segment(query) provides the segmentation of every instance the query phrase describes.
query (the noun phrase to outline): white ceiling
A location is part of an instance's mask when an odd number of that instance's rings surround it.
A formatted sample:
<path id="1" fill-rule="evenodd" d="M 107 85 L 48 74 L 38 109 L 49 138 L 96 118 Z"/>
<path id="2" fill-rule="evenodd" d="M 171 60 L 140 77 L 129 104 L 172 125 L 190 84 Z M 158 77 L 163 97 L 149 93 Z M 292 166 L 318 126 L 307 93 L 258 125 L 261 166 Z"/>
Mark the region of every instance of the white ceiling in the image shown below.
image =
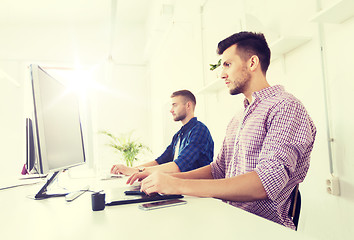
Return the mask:
<path id="1" fill-rule="evenodd" d="M 75 23 L 89 23 L 106 21 L 111 15 L 111 6 L 115 4 L 117 9 L 116 8 L 117 21 L 129 23 L 144 23 L 147 17 L 149 5 L 155 0 L 33 0 L 29 1 L 25 0 L 0 0 L 0 24 L 14 24 L 37 23 L 49 24 L 70 22 Z"/>

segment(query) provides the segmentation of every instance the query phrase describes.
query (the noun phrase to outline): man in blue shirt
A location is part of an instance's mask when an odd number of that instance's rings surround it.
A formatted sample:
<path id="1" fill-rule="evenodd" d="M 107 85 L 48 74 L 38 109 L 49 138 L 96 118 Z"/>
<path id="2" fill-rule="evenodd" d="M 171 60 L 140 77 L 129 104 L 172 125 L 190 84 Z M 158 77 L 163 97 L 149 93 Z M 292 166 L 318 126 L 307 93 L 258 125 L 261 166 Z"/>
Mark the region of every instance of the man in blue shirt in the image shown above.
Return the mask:
<path id="1" fill-rule="evenodd" d="M 196 104 L 195 96 L 188 90 L 175 91 L 171 96 L 172 106 L 170 111 L 172 114 L 174 121 L 180 121 L 183 125 L 179 131 L 173 136 L 171 144 L 166 149 L 162 155 L 155 160 L 144 164 L 134 168 L 120 164 L 114 165 L 111 169 L 111 173 L 130 175 L 144 171 L 148 175 L 155 171 L 159 171 L 171 173 L 184 172 L 199 168 L 210 164 L 213 160 L 214 143 L 208 128 L 194 116 L 194 111 Z"/>

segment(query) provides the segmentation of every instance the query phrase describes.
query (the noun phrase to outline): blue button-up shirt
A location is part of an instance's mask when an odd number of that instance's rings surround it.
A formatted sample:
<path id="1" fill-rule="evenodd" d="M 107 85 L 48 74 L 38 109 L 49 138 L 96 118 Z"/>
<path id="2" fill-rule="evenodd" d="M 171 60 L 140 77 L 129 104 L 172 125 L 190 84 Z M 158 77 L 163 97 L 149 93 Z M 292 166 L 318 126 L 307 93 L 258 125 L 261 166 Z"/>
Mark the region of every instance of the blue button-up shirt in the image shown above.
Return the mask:
<path id="1" fill-rule="evenodd" d="M 202 122 L 198 121 L 196 117 L 194 117 L 186 124 L 174 135 L 171 143 L 160 157 L 155 160 L 160 164 L 174 161 L 182 172 L 188 171 L 202 167 L 210 164 L 213 160 L 214 147 L 214 143 L 210 133 L 208 129 Z M 181 141 L 180 142 L 178 157 L 173 161 L 174 154 L 177 143 L 177 141 Z"/>

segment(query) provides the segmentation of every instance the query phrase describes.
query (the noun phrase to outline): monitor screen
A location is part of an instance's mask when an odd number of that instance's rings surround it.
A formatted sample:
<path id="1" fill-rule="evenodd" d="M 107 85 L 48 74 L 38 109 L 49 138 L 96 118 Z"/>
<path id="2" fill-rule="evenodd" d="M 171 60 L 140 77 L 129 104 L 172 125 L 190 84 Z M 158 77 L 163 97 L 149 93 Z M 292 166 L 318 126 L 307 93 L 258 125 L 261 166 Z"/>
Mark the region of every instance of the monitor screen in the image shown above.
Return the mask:
<path id="1" fill-rule="evenodd" d="M 84 145 L 81 124 L 80 120 L 79 105 L 77 97 L 75 93 L 69 90 L 61 83 L 52 77 L 40 67 L 37 65 L 30 65 L 31 74 L 34 110 L 34 137 L 38 162 L 39 160 L 40 173 L 45 173 L 58 171 L 85 163 L 85 158 Z"/>

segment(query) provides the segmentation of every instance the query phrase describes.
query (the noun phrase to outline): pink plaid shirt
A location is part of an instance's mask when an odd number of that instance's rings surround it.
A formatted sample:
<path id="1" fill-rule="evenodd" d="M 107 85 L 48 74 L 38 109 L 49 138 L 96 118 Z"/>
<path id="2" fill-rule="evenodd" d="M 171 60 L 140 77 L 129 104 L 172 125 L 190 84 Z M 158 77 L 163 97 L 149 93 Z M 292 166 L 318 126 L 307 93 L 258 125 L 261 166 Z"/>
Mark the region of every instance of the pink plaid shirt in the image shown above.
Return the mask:
<path id="1" fill-rule="evenodd" d="M 296 185 L 304 180 L 308 170 L 310 161 L 310 154 L 312 150 L 316 133 L 316 129 L 313 122 L 301 102 L 292 95 L 284 91 L 282 86 L 276 85 L 252 94 L 253 101 L 250 105 L 245 98 L 245 110 L 243 116 L 234 116 L 227 128 L 222 148 L 215 161 L 211 163 L 212 174 L 215 179 L 227 178 L 255 171 L 258 175 L 268 196 L 268 199 L 249 202 L 227 202 L 232 205 L 293 229 L 296 228 L 288 215 L 291 201 L 290 194 Z"/>

